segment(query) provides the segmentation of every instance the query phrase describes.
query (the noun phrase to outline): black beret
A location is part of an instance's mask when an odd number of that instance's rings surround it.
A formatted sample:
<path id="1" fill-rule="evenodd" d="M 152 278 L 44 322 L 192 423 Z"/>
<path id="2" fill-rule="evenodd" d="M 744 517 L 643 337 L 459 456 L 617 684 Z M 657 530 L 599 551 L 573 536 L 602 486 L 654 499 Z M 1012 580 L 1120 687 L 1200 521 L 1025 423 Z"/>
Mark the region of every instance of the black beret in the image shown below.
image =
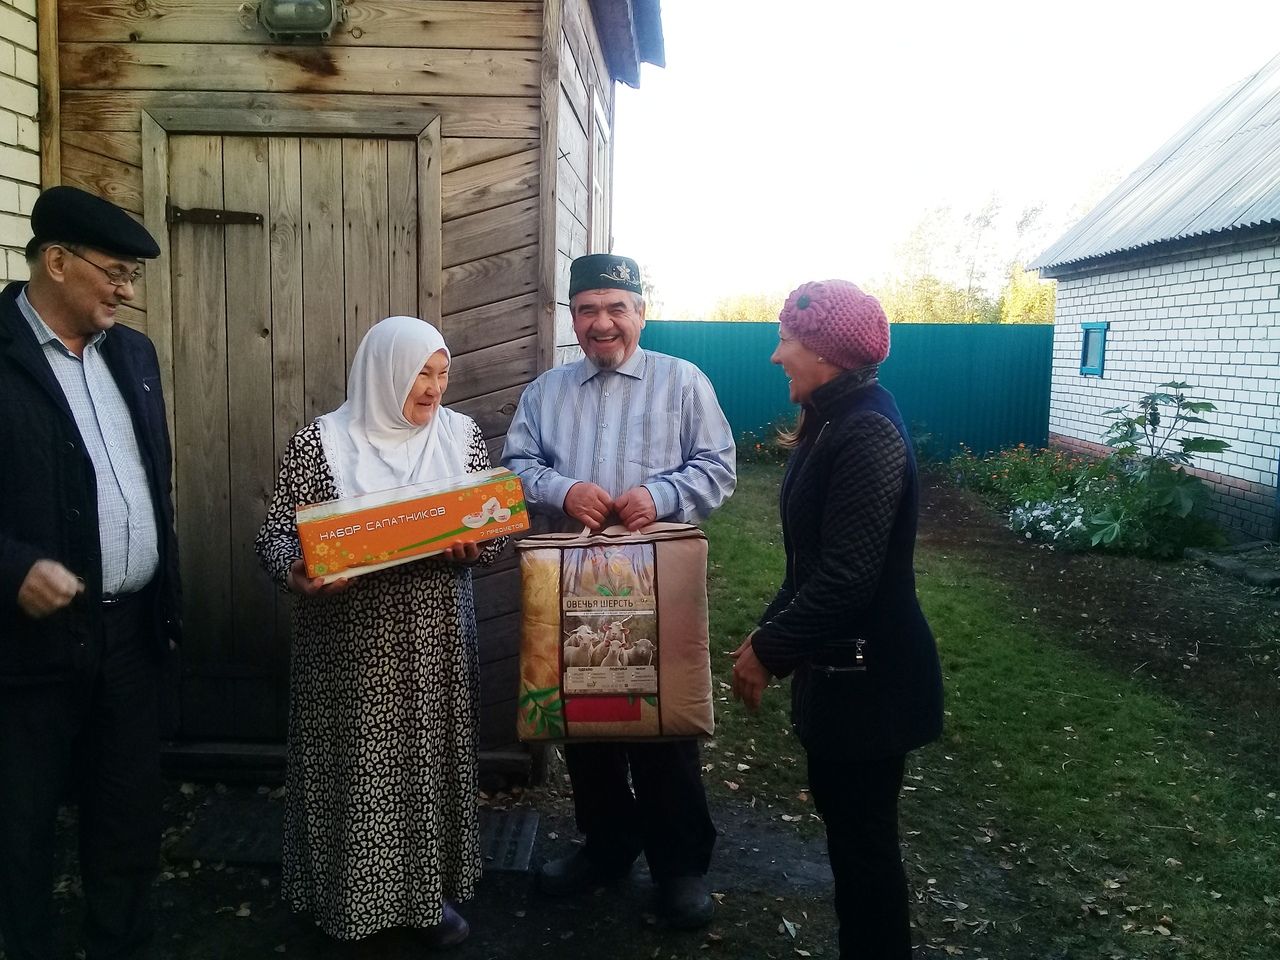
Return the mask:
<path id="1" fill-rule="evenodd" d="M 28 248 L 34 250 L 41 243 L 56 242 L 82 244 L 116 256 L 143 259 L 157 257 L 161 251 L 151 234 L 119 207 L 91 193 L 69 186 L 55 186 L 41 193 L 32 208 L 31 225 L 34 236 Z"/>
<path id="2" fill-rule="evenodd" d="M 590 254 L 576 259 L 572 262 L 570 272 L 569 298 L 585 290 L 606 289 L 621 289 L 640 295 L 642 291 L 640 270 L 638 264 L 630 258 L 609 254 Z"/>

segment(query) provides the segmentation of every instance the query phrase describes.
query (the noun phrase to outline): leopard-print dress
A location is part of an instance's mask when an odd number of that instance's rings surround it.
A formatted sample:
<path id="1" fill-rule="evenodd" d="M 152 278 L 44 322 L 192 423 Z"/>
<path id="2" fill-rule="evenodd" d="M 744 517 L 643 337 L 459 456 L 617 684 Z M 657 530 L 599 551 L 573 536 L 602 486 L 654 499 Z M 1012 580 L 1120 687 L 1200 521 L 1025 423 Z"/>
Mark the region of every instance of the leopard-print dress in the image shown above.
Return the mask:
<path id="1" fill-rule="evenodd" d="M 346 941 L 390 927 L 426 927 L 442 921 L 442 899 L 469 899 L 481 873 L 477 801 L 478 658 L 471 570 L 434 557 L 353 578 L 347 591 L 327 597 L 297 599 L 292 640 L 286 810 L 283 855 L 283 895 L 295 911 L 308 912 L 327 934 Z M 333 475 L 321 448 L 319 424 L 312 422 L 290 440 L 256 549 L 267 571 L 282 587 L 300 550 L 295 523 L 296 506 L 336 499 Z M 467 471 L 487 470 L 490 461 L 478 428 L 472 421 L 467 458 Z M 481 562 L 492 562 L 503 548 L 500 540 L 484 548 Z"/>

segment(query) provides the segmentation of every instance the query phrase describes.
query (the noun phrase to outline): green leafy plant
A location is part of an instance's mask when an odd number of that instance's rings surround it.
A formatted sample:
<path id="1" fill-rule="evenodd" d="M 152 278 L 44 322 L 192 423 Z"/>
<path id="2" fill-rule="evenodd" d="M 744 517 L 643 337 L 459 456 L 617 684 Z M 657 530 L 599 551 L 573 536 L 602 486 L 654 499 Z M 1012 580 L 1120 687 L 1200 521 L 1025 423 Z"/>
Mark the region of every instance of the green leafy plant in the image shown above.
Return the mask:
<path id="1" fill-rule="evenodd" d="M 1185 392 L 1192 386 L 1180 380 L 1159 384 L 1156 391 L 1146 394 L 1137 401 L 1137 413 L 1131 412 L 1127 405 L 1105 410 L 1104 415 L 1117 417 L 1104 434 L 1104 442 L 1115 449 L 1117 456 L 1135 464 L 1135 473 L 1143 480 L 1160 463 L 1176 466 L 1191 466 L 1195 454 L 1223 452 L 1229 448 L 1229 444 L 1222 440 L 1199 436 L 1180 436 L 1190 424 L 1208 424 L 1200 414 L 1216 410 L 1211 402 L 1190 399 Z"/>
<path id="2" fill-rule="evenodd" d="M 1198 511 L 1209 494 L 1204 483 L 1186 470 L 1195 454 L 1227 449 L 1225 442 L 1204 437 L 1178 436 L 1188 424 L 1203 423 L 1202 413 L 1211 412 L 1212 405 L 1186 397 L 1186 384 L 1174 383 L 1140 399 L 1136 415 L 1117 407 L 1120 418 L 1108 431 L 1107 437 L 1116 441 L 1113 455 L 1092 459 L 1057 448 L 1030 448 L 1022 444 L 980 458 L 965 446 L 947 464 L 956 484 L 974 490 L 998 508 L 1008 509 L 1009 527 L 1029 540 L 1064 549 L 1103 549 L 1163 557 L 1175 556 L 1186 546 L 1213 546 L 1224 538 Z"/>
<path id="3" fill-rule="evenodd" d="M 1191 399 L 1187 394 L 1192 385 L 1181 381 L 1170 381 L 1138 399 L 1136 412 L 1124 405 L 1104 412 L 1116 418 L 1103 436 L 1130 477 L 1122 497 L 1086 519 L 1092 545 L 1148 553 L 1155 556 L 1172 556 L 1186 546 L 1211 543 L 1220 538 L 1211 524 L 1194 514 L 1208 496 L 1203 480 L 1187 472 L 1197 454 L 1216 453 L 1229 449 L 1229 444 L 1217 438 L 1185 435 L 1189 426 L 1208 423 L 1201 414 L 1216 410 L 1211 402 Z"/>

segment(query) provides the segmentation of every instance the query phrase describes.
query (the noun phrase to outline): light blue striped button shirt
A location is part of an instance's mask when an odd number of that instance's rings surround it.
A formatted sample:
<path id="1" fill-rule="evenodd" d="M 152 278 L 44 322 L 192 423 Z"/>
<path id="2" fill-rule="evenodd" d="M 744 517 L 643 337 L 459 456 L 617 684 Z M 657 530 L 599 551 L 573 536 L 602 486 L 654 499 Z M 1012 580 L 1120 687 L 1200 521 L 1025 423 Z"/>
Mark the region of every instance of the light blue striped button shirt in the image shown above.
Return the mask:
<path id="1" fill-rule="evenodd" d="M 550 516 L 560 529 L 581 528 L 563 514 L 563 500 L 577 481 L 595 482 L 613 497 L 642 483 L 653 497 L 659 519 L 692 522 L 703 520 L 732 493 L 735 486 L 735 446 L 730 428 L 707 377 L 688 361 L 639 348 L 614 371 L 601 371 L 585 359 L 546 371 L 525 390 L 507 434 L 502 463 L 520 476 L 530 508 Z"/>
<path id="2" fill-rule="evenodd" d="M 86 344 L 82 359 L 69 350 L 36 312 L 23 289 L 17 299 L 18 306 L 31 327 L 68 402 L 96 475 L 103 594 L 131 593 L 143 588 L 152 580 L 158 567 L 158 533 L 150 489 L 129 409 L 99 349 L 107 332 L 96 333 Z"/>

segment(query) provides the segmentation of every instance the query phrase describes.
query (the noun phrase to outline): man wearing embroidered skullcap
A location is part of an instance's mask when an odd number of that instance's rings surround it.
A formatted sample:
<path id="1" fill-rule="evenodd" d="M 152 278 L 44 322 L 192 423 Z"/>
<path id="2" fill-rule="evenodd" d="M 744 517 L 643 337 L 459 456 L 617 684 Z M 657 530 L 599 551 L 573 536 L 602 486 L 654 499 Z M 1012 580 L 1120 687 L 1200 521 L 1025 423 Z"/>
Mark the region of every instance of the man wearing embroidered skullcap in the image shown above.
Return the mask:
<path id="1" fill-rule="evenodd" d="M 507 436 L 503 462 L 522 479 L 529 507 L 561 530 L 599 529 L 615 521 L 635 531 L 657 520 L 701 522 L 732 493 L 735 483 L 735 449 L 732 434 L 707 378 L 692 363 L 639 347 L 646 316 L 640 272 L 635 260 L 610 254 L 591 254 L 571 263 L 569 295 L 573 327 L 584 358 L 545 372 L 525 390 Z M 711 921 L 713 904 L 705 879 L 716 834 L 708 810 L 696 740 L 569 745 L 564 750 L 574 793 L 576 822 L 586 841 L 575 853 L 542 866 L 538 886 L 550 895 L 578 895 L 626 875 L 642 851 L 658 888 L 659 910 L 673 928 L 698 928 Z"/>
<path id="2" fill-rule="evenodd" d="M 915 461 L 907 432 L 893 396 L 879 384 L 877 372 L 890 350 L 890 329 L 880 302 L 846 280 L 804 283 L 787 298 L 779 319 L 779 343 L 771 358 L 789 377 L 791 400 L 801 406 L 800 422 L 780 440 L 793 450 L 780 488 L 787 578 L 733 658 L 732 693 L 754 712 L 771 677 L 792 676 L 792 723 L 807 754 L 809 787 L 826 828 L 839 926 L 840 959 L 910 960 L 912 954 L 907 883 L 899 845 L 897 807 L 908 752 L 940 737 L 944 712 L 941 673 L 934 639 L 917 600 L 913 564 L 918 509 Z"/>
<path id="3" fill-rule="evenodd" d="M 179 585 L 170 485 L 170 449 L 156 352 L 145 335 L 117 324 L 141 277 L 141 262 L 161 252 L 149 232 L 117 206 L 83 190 L 62 186 L 42 192 L 33 206 L 27 256 L 30 281 L 9 283 L 0 296 L 0 399 L 8 415 L 0 419 L 0 459 L 6 469 L 6 495 L 0 499 L 0 928 L 8 960 L 51 960 L 55 955 L 53 888 L 55 819 L 68 785 L 79 807 L 79 855 L 85 905 L 83 947 L 89 959 L 148 956 L 151 931 L 149 892 L 158 865 L 160 796 L 158 697 L 161 662 L 179 635 Z"/>

